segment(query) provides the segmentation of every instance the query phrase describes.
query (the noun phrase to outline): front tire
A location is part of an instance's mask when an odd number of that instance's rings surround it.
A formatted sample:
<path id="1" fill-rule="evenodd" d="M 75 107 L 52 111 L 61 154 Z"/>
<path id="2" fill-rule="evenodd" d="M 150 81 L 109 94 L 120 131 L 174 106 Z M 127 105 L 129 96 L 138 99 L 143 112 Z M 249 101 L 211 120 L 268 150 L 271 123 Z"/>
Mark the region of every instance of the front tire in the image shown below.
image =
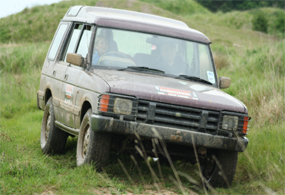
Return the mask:
<path id="1" fill-rule="evenodd" d="M 50 97 L 46 104 L 43 117 L 41 131 L 41 148 L 44 154 L 46 154 L 63 153 L 64 151 L 68 135 L 67 133 L 61 130 L 55 126 L 55 119 L 53 105 L 53 101 L 52 97 Z"/>
<path id="2" fill-rule="evenodd" d="M 230 187 L 234 177 L 236 169 L 238 157 L 238 152 L 233 151 L 221 150 L 217 150 L 219 151 L 210 152 L 207 156 L 205 160 L 201 163 L 202 174 L 204 178 L 204 182 L 206 183 L 206 187 L 209 185 L 215 188 L 217 187 L 226 188 Z"/>
<path id="3" fill-rule="evenodd" d="M 91 116 L 92 112 L 90 108 L 84 116 L 82 121 L 78 138 L 77 149 L 77 166 L 80 166 L 86 164 L 92 164 L 94 163 L 101 168 L 105 166 L 107 163 L 109 159 L 110 146 L 111 142 L 111 134 L 103 133 L 99 133 L 92 131 L 91 126 Z"/>

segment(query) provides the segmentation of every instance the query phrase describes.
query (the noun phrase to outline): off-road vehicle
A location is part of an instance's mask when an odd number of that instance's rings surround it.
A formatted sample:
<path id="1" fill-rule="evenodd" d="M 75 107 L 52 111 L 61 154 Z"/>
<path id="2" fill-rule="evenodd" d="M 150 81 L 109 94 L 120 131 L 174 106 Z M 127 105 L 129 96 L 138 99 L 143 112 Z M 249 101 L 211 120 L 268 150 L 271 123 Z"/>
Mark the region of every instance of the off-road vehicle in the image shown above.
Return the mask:
<path id="1" fill-rule="evenodd" d="M 246 106 L 237 99 L 220 90 L 230 86 L 230 79 L 222 76 L 218 79 L 210 46 L 211 42 L 205 35 L 198 31 L 190 28 L 183 22 L 158 16 L 130 11 L 106 8 L 83 6 L 73 6 L 67 12 L 59 24 L 43 65 L 40 82 L 40 88 L 37 94 L 37 106 L 44 111 L 41 132 L 41 147 L 44 153 L 63 153 L 68 136 L 78 136 L 77 151 L 77 166 L 93 163 L 100 168 L 107 164 L 111 150 L 115 153 L 131 152 L 160 159 L 169 156 L 173 159 L 183 159 L 195 163 L 200 163 L 204 181 L 215 187 L 228 187 L 232 182 L 236 168 L 238 156 L 238 152 L 243 152 L 247 148 L 248 140 L 245 136 L 248 130 L 248 123 L 250 119 Z"/>

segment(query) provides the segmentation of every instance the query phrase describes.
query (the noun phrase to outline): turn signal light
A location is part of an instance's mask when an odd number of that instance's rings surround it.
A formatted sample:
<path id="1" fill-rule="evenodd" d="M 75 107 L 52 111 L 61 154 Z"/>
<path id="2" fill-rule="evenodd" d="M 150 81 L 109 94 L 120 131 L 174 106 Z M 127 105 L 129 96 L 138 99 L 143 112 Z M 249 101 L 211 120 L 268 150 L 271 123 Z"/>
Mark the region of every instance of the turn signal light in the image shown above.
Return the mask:
<path id="1" fill-rule="evenodd" d="M 108 111 L 108 107 L 110 96 L 108 95 L 102 95 L 100 101 L 100 111 L 103 112 L 107 112 Z"/>
<path id="2" fill-rule="evenodd" d="M 245 116 L 244 119 L 243 127 L 243 131 L 241 131 L 245 134 L 247 134 L 248 129 L 248 125 L 249 117 L 247 116 Z"/>

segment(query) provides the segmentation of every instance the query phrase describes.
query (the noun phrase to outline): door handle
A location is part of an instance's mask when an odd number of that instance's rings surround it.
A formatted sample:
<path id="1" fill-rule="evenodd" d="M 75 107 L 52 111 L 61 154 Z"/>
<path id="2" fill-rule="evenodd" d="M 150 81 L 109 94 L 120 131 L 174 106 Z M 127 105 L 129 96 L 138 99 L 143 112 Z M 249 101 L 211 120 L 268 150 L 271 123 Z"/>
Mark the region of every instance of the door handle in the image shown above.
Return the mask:
<path id="1" fill-rule="evenodd" d="M 53 72 L 53 76 L 56 76 L 56 71 L 54 70 Z"/>
<path id="2" fill-rule="evenodd" d="M 68 78 L 68 74 L 65 74 L 64 79 L 67 80 Z"/>

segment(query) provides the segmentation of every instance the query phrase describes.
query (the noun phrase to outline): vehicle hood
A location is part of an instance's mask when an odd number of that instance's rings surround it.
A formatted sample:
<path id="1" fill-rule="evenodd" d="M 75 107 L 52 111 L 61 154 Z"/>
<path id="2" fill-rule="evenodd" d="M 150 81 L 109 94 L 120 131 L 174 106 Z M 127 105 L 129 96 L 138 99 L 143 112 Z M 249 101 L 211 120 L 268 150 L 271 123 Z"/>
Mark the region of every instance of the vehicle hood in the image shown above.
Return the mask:
<path id="1" fill-rule="evenodd" d="M 135 72 L 111 70 L 94 69 L 93 72 L 104 80 L 109 84 L 111 93 L 123 94 L 138 97 L 136 98 L 142 99 L 166 103 L 211 110 L 222 111 L 230 111 L 234 112 L 247 113 L 247 108 L 241 101 L 214 87 L 196 82 L 173 78 L 164 76 Z"/>

